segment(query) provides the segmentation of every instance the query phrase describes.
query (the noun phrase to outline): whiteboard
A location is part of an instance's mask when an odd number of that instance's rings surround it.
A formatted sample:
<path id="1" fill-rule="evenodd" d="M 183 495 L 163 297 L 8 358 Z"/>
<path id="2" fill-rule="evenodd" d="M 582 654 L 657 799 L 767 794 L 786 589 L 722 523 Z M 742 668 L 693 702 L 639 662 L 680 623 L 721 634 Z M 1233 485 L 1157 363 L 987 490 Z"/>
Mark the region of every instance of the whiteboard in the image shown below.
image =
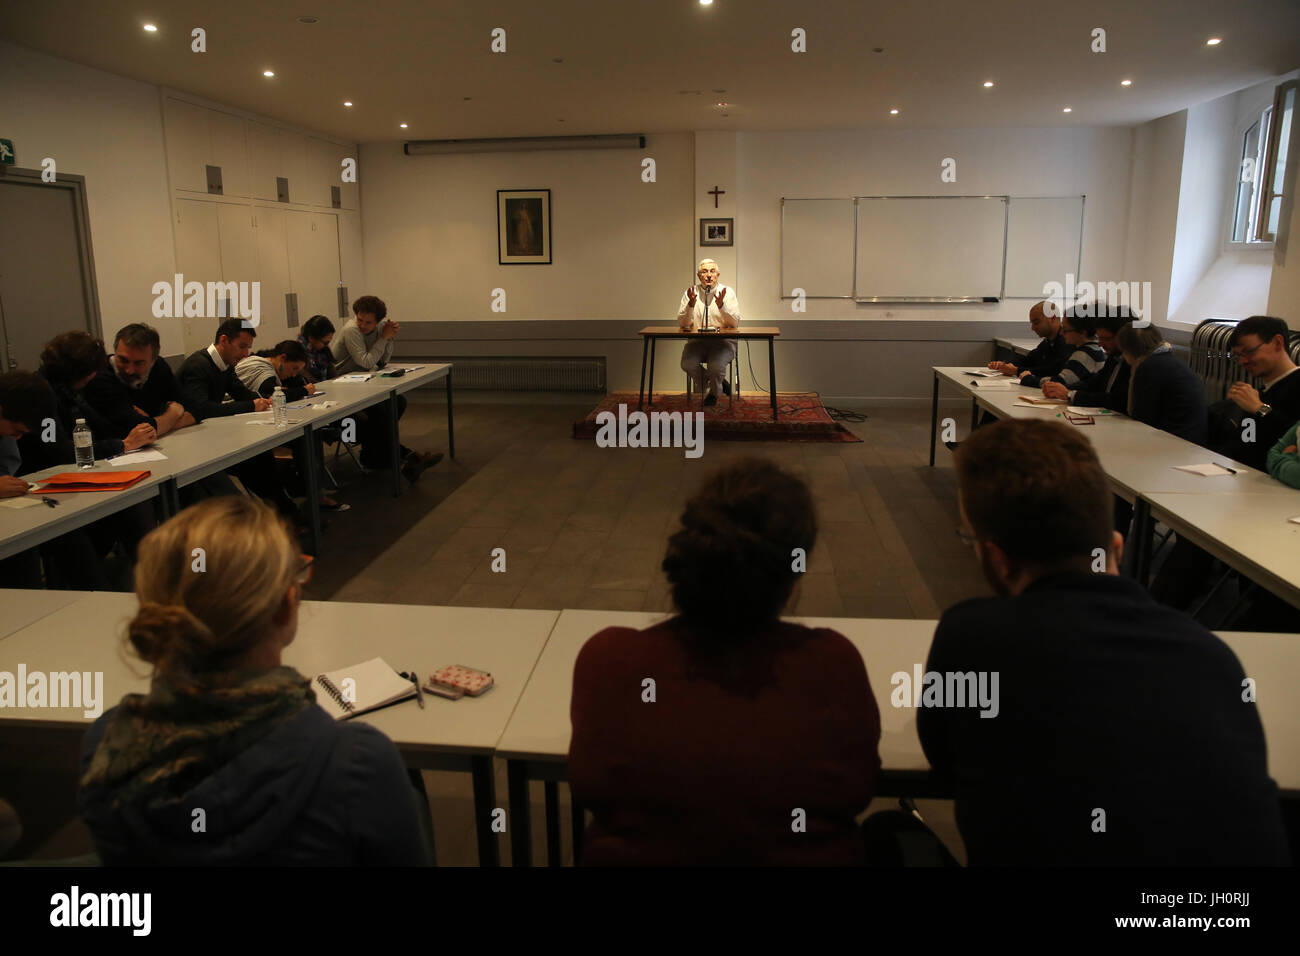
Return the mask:
<path id="1" fill-rule="evenodd" d="M 787 297 L 796 296 L 795 289 L 802 289 L 805 296 L 817 298 L 853 297 L 854 231 L 855 204 L 853 199 L 788 199 L 782 198 L 781 295 Z"/>
<path id="2" fill-rule="evenodd" d="M 1057 281 L 1064 288 L 1067 284 L 1066 274 L 1074 274 L 1077 283 L 1080 278 L 1082 233 L 1085 197 L 1014 197 L 1010 199 L 1006 270 L 1006 298 L 1044 298 L 1044 284 Z"/>
<path id="3" fill-rule="evenodd" d="M 1008 197 L 857 197 L 856 300 L 861 301 L 979 301 L 1002 298 Z"/>

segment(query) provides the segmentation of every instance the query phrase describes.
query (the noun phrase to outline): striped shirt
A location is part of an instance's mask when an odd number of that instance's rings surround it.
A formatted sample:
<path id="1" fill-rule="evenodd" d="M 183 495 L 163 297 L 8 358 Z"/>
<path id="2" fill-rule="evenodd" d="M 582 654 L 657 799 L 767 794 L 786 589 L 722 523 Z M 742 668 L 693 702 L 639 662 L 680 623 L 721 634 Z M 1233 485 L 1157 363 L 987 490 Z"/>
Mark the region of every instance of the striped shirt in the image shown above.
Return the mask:
<path id="1" fill-rule="evenodd" d="M 1074 349 L 1059 372 L 1052 375 L 1039 378 L 1028 376 L 1021 380 L 1024 385 L 1037 386 L 1049 381 L 1059 382 L 1069 389 L 1076 389 L 1081 382 L 1089 378 L 1105 365 L 1107 356 L 1100 345 L 1095 340 L 1086 342 Z"/>

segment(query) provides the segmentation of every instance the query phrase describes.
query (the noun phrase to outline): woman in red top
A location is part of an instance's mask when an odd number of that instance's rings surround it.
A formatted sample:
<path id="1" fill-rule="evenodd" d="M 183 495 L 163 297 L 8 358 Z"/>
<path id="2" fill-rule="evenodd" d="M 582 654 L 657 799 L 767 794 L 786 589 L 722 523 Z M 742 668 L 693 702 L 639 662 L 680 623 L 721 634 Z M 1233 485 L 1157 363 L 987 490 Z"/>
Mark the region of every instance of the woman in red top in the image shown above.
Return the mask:
<path id="1" fill-rule="evenodd" d="M 643 631 L 612 627 L 597 633 L 582 649 L 575 664 L 569 773 L 575 798 L 595 814 L 586 836 L 582 862 L 589 865 L 736 864 L 860 864 L 863 842 L 853 819 L 869 804 L 879 770 L 879 715 L 861 656 L 847 639 L 833 630 L 808 628 L 780 620 L 804 565 L 796 549 L 810 554 L 817 534 L 815 510 L 806 484 L 769 462 L 750 458 L 728 466 L 711 477 L 688 504 L 662 563 L 679 616 Z"/>

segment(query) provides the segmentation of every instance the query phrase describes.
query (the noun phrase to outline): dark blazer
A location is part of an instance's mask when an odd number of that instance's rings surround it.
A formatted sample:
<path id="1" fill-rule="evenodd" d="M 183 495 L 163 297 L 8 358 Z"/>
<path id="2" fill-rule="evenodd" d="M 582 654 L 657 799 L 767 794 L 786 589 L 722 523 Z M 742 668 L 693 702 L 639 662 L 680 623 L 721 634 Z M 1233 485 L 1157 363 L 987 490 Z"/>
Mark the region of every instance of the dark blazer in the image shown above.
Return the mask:
<path id="1" fill-rule="evenodd" d="M 862 864 L 864 847 L 853 818 L 869 804 L 879 770 L 879 715 L 861 655 L 842 634 L 783 622 L 750 639 L 729 659 L 708 661 L 691 652 L 691 630 L 678 618 L 642 631 L 613 627 L 594 635 L 579 653 L 574 670 L 569 778 L 577 799 L 593 813 L 581 862 L 594 865 L 746 864 Z M 643 702 L 643 679 L 654 678 L 656 702 Z M 806 832 L 793 831 L 796 808 L 806 812 Z"/>
<path id="2" fill-rule="evenodd" d="M 147 379 L 140 388 L 133 388 L 124 383 L 111 367 L 99 373 L 83 391 L 84 399 L 116 427 L 115 437 L 123 437 L 139 424 L 148 424 L 157 428 L 156 416 L 164 413 L 169 402 L 177 402 L 188 409 L 188 404 L 170 367 L 164 358 L 159 357 L 154 363 Z M 137 406 L 146 413 L 141 415 L 134 410 Z"/>
<path id="3" fill-rule="evenodd" d="M 1073 351 L 1073 347 L 1067 342 L 1063 334 L 1059 334 L 1053 339 L 1042 338 L 1036 347 L 1020 360 L 1011 362 L 1021 372 L 1029 372 L 1035 383 L 1040 379 L 1056 375 L 1064 366 Z"/>
<path id="4" fill-rule="evenodd" d="M 1131 369 L 1120 352 L 1108 357 L 1104 366 L 1091 376 L 1080 383 L 1074 394 L 1073 403 L 1078 406 L 1107 408 L 1116 411 L 1125 412 L 1128 404 L 1128 389 Z"/>
<path id="5" fill-rule="evenodd" d="M 94 454 L 97 461 L 123 453 L 124 447 L 116 426 L 87 401 L 84 396 L 65 384 L 52 380 L 45 368 L 41 367 L 36 372 L 47 380 L 55 394 L 57 414 L 53 442 L 43 442 L 43 429 L 30 432 L 17 441 L 22 458 L 21 473 L 26 474 L 58 465 L 75 464 L 75 448 L 72 435 L 78 418 L 84 418 L 92 433 Z"/>
<path id="6" fill-rule="evenodd" d="M 1260 399 L 1271 407 L 1270 413 L 1262 417 L 1246 415 L 1239 407 L 1227 400 L 1222 404 L 1232 412 L 1236 427 L 1230 432 L 1230 438 L 1214 449 L 1258 469 L 1267 470 L 1268 453 L 1278 441 L 1300 417 L 1300 371 L 1294 371 L 1261 392 Z M 1252 443 L 1241 440 L 1247 434 L 1243 423 L 1253 418 L 1255 426 Z"/>
<path id="7" fill-rule="evenodd" d="M 113 803 L 114 795 L 79 793 L 78 806 L 105 864 L 332 866 L 379 865 L 420 865 L 426 863 L 413 790 L 397 748 L 381 731 L 360 722 L 338 723 L 315 704 L 256 742 L 188 792 L 184 800 L 156 805 Z M 82 774 L 87 771 L 115 707 L 100 717 L 85 735 L 81 758 Z M 192 832 L 192 808 L 205 808 L 207 831 L 199 837 Z"/>
<path id="8" fill-rule="evenodd" d="M 938 780 L 954 789 L 957 822 L 972 864 L 1285 865 L 1289 855 L 1275 784 L 1269 777 L 1264 734 L 1255 703 L 1243 701 L 1245 673 L 1224 642 L 1183 613 L 1156 603 L 1134 580 L 1111 575 L 1071 571 L 1038 579 L 1019 595 L 968 600 L 949 609 L 940 620 L 925 669 L 939 673 L 996 672 L 999 676 L 998 716 L 984 719 L 976 709 L 921 707 L 917 712 L 919 738 Z"/>
<path id="9" fill-rule="evenodd" d="M 1152 353 L 1131 372 L 1131 402 L 1127 412 L 1131 417 L 1199 445 L 1206 445 L 1208 438 L 1208 416 L 1205 388 L 1201 380 L 1183 360 L 1169 351 Z"/>
<path id="10" fill-rule="evenodd" d="M 186 358 L 177 376 L 182 393 L 186 396 L 185 406 L 198 421 L 205 418 L 230 416 L 254 411 L 254 400 L 259 397 L 239 381 L 233 365 L 228 365 L 224 372 L 219 370 L 205 348 L 195 352 Z M 223 397 L 229 393 L 234 402 L 223 403 Z"/>

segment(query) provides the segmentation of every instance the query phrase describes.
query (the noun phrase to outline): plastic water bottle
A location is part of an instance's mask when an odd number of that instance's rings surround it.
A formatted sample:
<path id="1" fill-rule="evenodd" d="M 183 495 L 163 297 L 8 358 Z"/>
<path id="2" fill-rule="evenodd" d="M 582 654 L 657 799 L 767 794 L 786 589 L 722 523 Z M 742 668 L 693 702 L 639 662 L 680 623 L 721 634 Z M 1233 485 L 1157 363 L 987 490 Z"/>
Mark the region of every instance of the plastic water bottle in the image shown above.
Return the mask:
<path id="1" fill-rule="evenodd" d="M 281 386 L 276 386 L 272 398 L 273 421 L 275 426 L 280 427 L 287 426 L 288 421 L 287 414 L 287 400 L 285 395 Z"/>
<path id="2" fill-rule="evenodd" d="M 84 418 L 78 418 L 73 433 L 76 466 L 82 470 L 88 470 L 94 467 L 93 435 Z"/>

